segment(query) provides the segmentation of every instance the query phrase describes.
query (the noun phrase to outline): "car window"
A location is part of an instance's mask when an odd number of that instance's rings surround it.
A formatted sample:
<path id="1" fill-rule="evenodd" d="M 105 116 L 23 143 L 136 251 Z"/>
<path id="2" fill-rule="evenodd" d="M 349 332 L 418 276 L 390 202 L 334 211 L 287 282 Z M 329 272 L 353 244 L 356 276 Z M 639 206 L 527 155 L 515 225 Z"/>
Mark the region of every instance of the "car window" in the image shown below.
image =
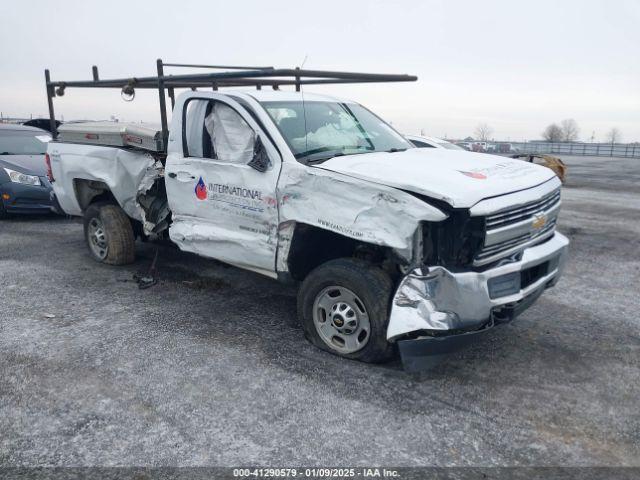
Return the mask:
<path id="1" fill-rule="evenodd" d="M 46 153 L 47 143 L 52 138 L 44 132 L 12 130 L 0 131 L 0 155 L 36 155 Z"/>
<path id="2" fill-rule="evenodd" d="M 187 102 L 185 109 L 185 119 L 184 123 L 186 151 L 187 156 L 204 158 L 203 149 L 203 143 L 204 121 L 209 103 L 209 100 L 194 99 Z"/>

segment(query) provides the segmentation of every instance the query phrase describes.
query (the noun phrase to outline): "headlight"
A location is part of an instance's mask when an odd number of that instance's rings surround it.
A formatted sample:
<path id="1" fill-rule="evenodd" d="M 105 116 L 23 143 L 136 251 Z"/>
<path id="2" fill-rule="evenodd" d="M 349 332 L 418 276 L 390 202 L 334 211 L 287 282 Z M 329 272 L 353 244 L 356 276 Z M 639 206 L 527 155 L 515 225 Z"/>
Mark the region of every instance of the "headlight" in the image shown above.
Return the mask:
<path id="1" fill-rule="evenodd" d="M 29 175 L 13 170 L 6 168 L 4 168 L 9 177 L 11 182 L 29 185 L 40 186 L 41 184 L 40 180 L 38 176 Z"/>

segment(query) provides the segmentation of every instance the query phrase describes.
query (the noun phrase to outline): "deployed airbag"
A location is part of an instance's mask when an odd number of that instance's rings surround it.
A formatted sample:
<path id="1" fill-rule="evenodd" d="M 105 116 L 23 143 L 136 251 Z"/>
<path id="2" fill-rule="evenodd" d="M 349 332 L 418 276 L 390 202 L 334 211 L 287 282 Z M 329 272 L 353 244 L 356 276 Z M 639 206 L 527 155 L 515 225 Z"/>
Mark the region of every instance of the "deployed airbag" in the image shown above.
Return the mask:
<path id="1" fill-rule="evenodd" d="M 253 157 L 255 138 L 255 132 L 242 118 L 234 109 L 222 103 L 215 103 L 210 114 L 205 119 L 205 127 L 211 137 L 215 153 L 215 158 L 221 161 L 238 164 L 247 164 L 251 161 Z"/>

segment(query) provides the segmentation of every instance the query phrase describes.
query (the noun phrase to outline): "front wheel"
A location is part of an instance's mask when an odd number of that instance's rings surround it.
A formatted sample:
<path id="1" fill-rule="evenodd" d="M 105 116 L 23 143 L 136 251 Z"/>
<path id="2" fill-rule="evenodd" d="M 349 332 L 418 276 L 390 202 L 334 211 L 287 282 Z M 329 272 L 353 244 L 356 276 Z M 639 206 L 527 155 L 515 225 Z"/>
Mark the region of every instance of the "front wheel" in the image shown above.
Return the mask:
<path id="1" fill-rule="evenodd" d="M 118 205 L 108 204 L 92 204 L 86 210 L 84 216 L 84 228 L 85 238 L 92 256 L 99 262 L 114 265 L 121 265 L 133 263 L 135 256 L 135 240 L 131 223 L 127 215 Z"/>
<path id="2" fill-rule="evenodd" d="M 307 338 L 319 348 L 344 357 L 372 363 L 388 361 L 393 355 L 393 347 L 386 339 L 386 334 L 392 285 L 390 277 L 381 269 L 358 259 L 339 259 L 327 262 L 313 270 L 302 283 L 298 296 L 298 314 Z"/>

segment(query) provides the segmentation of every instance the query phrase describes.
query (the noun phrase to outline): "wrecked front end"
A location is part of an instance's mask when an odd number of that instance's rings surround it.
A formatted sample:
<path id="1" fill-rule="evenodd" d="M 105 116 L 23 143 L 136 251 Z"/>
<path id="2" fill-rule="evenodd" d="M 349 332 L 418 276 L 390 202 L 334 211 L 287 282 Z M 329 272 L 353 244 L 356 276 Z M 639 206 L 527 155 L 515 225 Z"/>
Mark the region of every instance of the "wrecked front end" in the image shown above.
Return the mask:
<path id="1" fill-rule="evenodd" d="M 441 357 L 466 345 L 477 335 L 487 331 L 498 324 L 510 321 L 530 306 L 544 290 L 554 285 L 562 273 L 568 248 L 568 238 L 556 232 L 553 237 L 544 243 L 526 249 L 519 260 L 504 264 L 482 271 L 453 272 L 441 266 L 420 267 L 409 272 L 401 281 L 393 298 L 387 336 L 388 341 L 397 341 L 404 367 L 408 371 L 421 370 L 437 364 Z"/>
<path id="2" fill-rule="evenodd" d="M 500 209 L 497 213 L 488 214 L 482 205 L 469 213 L 468 231 L 448 232 L 452 243 L 458 242 L 455 251 L 468 253 L 454 261 L 444 255 L 434 253 L 428 230 L 424 232 L 424 251 L 433 250 L 427 255 L 400 280 L 392 302 L 386 340 L 397 343 L 404 366 L 407 371 L 419 371 L 435 365 L 447 354 L 460 348 L 496 325 L 510 321 L 534 303 L 544 290 L 554 285 L 562 273 L 568 250 L 568 239 L 554 230 L 560 203 L 559 190 L 552 189 L 535 202 L 526 202 L 522 205 Z M 473 222 L 473 213 L 482 213 L 481 222 Z"/>

